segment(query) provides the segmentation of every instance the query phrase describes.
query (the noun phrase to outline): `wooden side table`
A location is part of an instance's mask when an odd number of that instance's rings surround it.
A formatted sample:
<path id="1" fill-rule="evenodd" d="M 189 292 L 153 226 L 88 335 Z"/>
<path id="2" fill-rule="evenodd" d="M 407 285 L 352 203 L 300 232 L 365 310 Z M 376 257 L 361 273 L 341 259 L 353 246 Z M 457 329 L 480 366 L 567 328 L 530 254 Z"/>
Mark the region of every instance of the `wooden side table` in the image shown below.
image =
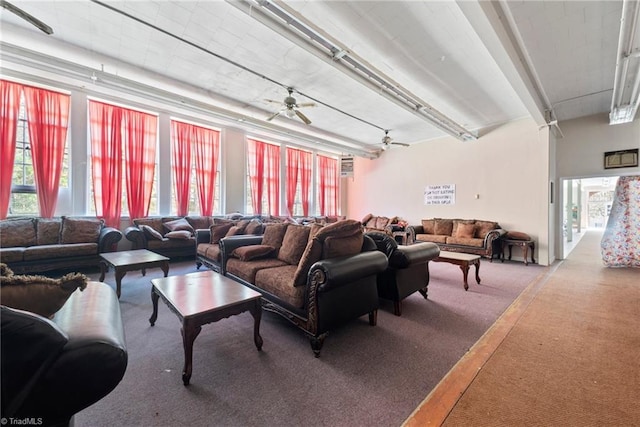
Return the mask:
<path id="1" fill-rule="evenodd" d="M 507 246 L 509 250 L 509 255 L 508 259 L 511 260 L 512 256 L 512 246 L 522 247 L 524 261 L 525 265 L 529 265 L 527 260 L 529 251 L 530 248 L 531 252 L 531 262 L 534 263 L 536 262 L 534 258 L 535 242 L 532 240 L 524 240 L 506 239 L 502 239 L 502 246 L 501 261 L 504 262 L 504 251 Z"/>

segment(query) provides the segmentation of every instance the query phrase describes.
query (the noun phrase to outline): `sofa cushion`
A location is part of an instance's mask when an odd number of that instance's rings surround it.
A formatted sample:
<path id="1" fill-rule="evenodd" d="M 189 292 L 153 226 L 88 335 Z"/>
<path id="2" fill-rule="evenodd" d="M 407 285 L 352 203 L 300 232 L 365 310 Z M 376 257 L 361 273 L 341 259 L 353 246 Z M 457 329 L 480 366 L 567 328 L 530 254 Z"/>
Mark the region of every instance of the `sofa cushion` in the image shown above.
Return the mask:
<path id="1" fill-rule="evenodd" d="M 531 236 L 526 233 L 517 231 L 508 231 L 506 235 L 506 238 L 514 240 L 531 240 Z"/>
<path id="2" fill-rule="evenodd" d="M 257 219 L 252 219 L 247 225 L 244 232 L 248 235 L 257 235 L 262 234 L 263 229 L 263 225 L 261 221 Z"/>
<path id="3" fill-rule="evenodd" d="M 206 216 L 187 216 L 185 218 L 194 230 L 203 229 L 209 229 L 211 222 L 210 217 Z"/>
<path id="4" fill-rule="evenodd" d="M 232 222 L 227 222 L 215 224 L 215 222 L 210 228 L 210 243 L 216 244 L 224 237 L 225 237 L 229 230 L 234 226 Z"/>
<path id="5" fill-rule="evenodd" d="M 152 251 L 157 250 L 164 251 L 162 250 L 185 248 L 184 256 L 188 255 L 192 257 L 195 246 L 195 240 L 192 236 L 188 239 L 172 239 L 164 238 L 161 240 L 149 240 L 147 243 L 147 249 Z"/>
<path id="6" fill-rule="evenodd" d="M 39 218 L 36 220 L 37 238 L 37 245 L 45 245 L 56 244 L 60 243 L 60 239 L 62 220 L 61 218 L 55 218 L 49 219 L 43 218 Z"/>
<path id="7" fill-rule="evenodd" d="M 9 263 L 20 262 L 24 260 L 24 253 L 26 249 L 25 247 L 12 247 L 8 248 L 0 248 L 0 259 L 4 262 Z"/>
<path id="8" fill-rule="evenodd" d="M 4 247 L 23 247 L 37 245 L 35 221 L 31 218 L 27 219 L 5 220 L 0 221 L 0 244 Z"/>
<path id="9" fill-rule="evenodd" d="M 324 242 L 322 255 L 323 259 L 338 257 L 355 255 L 361 252 L 364 238 L 364 234 L 352 234 L 354 235 L 344 237 L 338 236 L 330 236 L 326 238 Z"/>
<path id="10" fill-rule="evenodd" d="M 476 220 L 475 225 L 476 223 L 476 230 L 475 237 L 478 238 L 484 239 L 487 234 L 488 233 L 492 230 L 496 229 L 498 224 L 496 223 L 498 222 L 488 221 Z"/>
<path id="11" fill-rule="evenodd" d="M 270 257 L 266 258 L 262 258 L 249 261 L 242 261 L 238 258 L 230 258 L 227 260 L 226 269 L 227 273 L 232 274 L 250 283 L 255 284 L 255 279 L 256 273 L 260 270 L 267 268 L 280 267 L 288 264 L 275 258 Z"/>
<path id="12" fill-rule="evenodd" d="M 422 225 L 424 234 L 436 234 L 435 231 L 435 219 L 424 219 L 421 221 Z"/>
<path id="13" fill-rule="evenodd" d="M 176 230 L 178 231 L 173 231 L 166 233 L 164 237 L 171 239 L 190 239 L 192 235 L 192 233 L 187 230 Z"/>
<path id="14" fill-rule="evenodd" d="M 164 227 L 169 231 L 188 231 L 193 234 L 194 230 L 190 223 L 184 218 L 180 218 L 174 220 L 168 221 L 163 223 Z"/>
<path id="15" fill-rule="evenodd" d="M 133 223 L 140 228 L 143 225 L 147 225 L 151 227 L 155 230 L 161 235 L 164 235 L 165 231 L 166 231 L 163 226 L 162 219 L 160 218 L 138 218 L 133 220 Z"/>
<path id="16" fill-rule="evenodd" d="M 302 286 L 306 285 L 308 273 L 313 264 L 322 259 L 322 252 L 323 244 L 316 238 L 311 238 L 308 242 L 302 255 L 293 278 L 294 282 L 294 286 Z"/>
<path id="17" fill-rule="evenodd" d="M 307 245 L 309 239 L 310 227 L 302 225 L 294 225 L 292 224 L 287 227 L 280 250 L 278 253 L 277 258 L 289 264 L 297 266 Z"/>
<path id="18" fill-rule="evenodd" d="M 25 261 L 55 259 L 81 256 L 89 256 L 98 254 L 98 243 L 77 243 L 75 244 L 38 245 L 25 248 L 23 257 Z"/>
<path id="19" fill-rule="evenodd" d="M 221 253 L 220 248 L 218 244 L 202 243 L 197 246 L 196 250 L 197 254 L 205 257 L 211 260 L 219 261 Z"/>
<path id="20" fill-rule="evenodd" d="M 86 287 L 87 277 L 77 273 L 70 273 L 59 279 L 54 279 L 42 276 L 34 276 L 12 275 L 0 277 L 0 289 L 2 304 L 6 306 L 35 313 L 49 318 L 62 307 L 73 292 L 78 288 L 82 290 Z"/>
<path id="21" fill-rule="evenodd" d="M 294 287 L 294 276 L 297 269 L 297 265 L 286 265 L 280 267 L 268 268 L 260 270 L 256 273 L 255 281 L 255 285 L 267 292 L 276 296 L 280 299 L 294 307 L 301 308 L 304 306 L 305 287 Z"/>
<path id="22" fill-rule="evenodd" d="M 444 235 L 451 236 L 453 227 L 453 219 L 443 219 L 437 218 L 439 219 L 435 219 L 434 234 L 439 235 Z"/>
<path id="23" fill-rule="evenodd" d="M 480 247 L 480 248 L 484 247 L 484 239 L 474 238 L 468 238 L 450 237 L 446 237 L 446 244 L 461 245 L 475 247 Z"/>
<path id="24" fill-rule="evenodd" d="M 353 220 L 343 220 L 334 223 L 328 224 L 318 231 L 315 237 L 322 241 L 327 237 L 330 236 L 346 237 L 355 234 L 363 234 L 363 228 L 360 222 Z"/>
<path id="25" fill-rule="evenodd" d="M 453 237 L 462 238 L 473 238 L 475 234 L 476 225 L 472 223 L 458 223 L 455 227 L 455 232 L 453 233 Z"/>
<path id="26" fill-rule="evenodd" d="M 162 240 L 164 236 L 152 227 L 144 224 L 139 226 L 145 236 L 148 240 Z"/>
<path id="27" fill-rule="evenodd" d="M 233 236 L 238 235 L 242 235 L 244 230 L 244 228 L 240 226 L 234 225 L 232 226 L 231 226 L 225 235 L 225 237 Z"/>
<path id="28" fill-rule="evenodd" d="M 236 248 L 231 254 L 233 256 L 243 261 L 248 261 L 260 258 L 265 257 L 274 252 L 275 248 L 271 246 L 265 245 L 248 245 Z"/>
<path id="29" fill-rule="evenodd" d="M 97 243 L 104 221 L 100 219 L 86 218 L 79 218 L 63 217 L 62 222 L 60 243 L 64 244 L 83 243 Z"/>
<path id="30" fill-rule="evenodd" d="M 367 224 L 367 222 L 374 216 L 370 213 L 366 215 L 365 216 L 361 221 L 362 225 Z"/>
<path id="31" fill-rule="evenodd" d="M 286 231 L 288 227 L 289 223 L 270 223 L 265 226 L 265 230 L 263 236 L 262 244 L 267 245 L 274 247 L 277 253 L 282 245 Z"/>
<path id="32" fill-rule="evenodd" d="M 390 222 L 390 218 L 382 216 L 377 217 L 375 227 L 375 228 L 380 229 L 384 229 Z"/>
<path id="33" fill-rule="evenodd" d="M 438 243 L 446 243 L 446 238 L 450 236 L 441 235 L 429 234 L 416 234 L 415 238 L 418 242 L 419 241 Z"/>

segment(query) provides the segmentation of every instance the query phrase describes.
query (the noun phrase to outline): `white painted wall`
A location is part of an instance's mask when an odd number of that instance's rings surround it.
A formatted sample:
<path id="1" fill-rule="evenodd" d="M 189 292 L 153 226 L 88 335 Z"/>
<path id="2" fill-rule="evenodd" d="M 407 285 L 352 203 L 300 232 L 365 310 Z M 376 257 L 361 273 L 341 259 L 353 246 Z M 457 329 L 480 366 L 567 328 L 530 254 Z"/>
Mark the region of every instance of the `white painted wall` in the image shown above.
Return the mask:
<path id="1" fill-rule="evenodd" d="M 540 130 L 532 119 L 523 119 L 502 126 L 481 137 L 476 142 L 462 142 L 449 137 L 414 145 L 407 148 L 394 148 L 383 153 L 379 159 L 371 160 L 356 158 L 354 177 L 345 180 L 348 195 L 346 213 L 349 218 L 360 219 L 369 213 L 387 216 L 401 216 L 413 224 L 419 224 L 421 219 L 434 217 L 453 218 L 471 218 L 497 221 L 505 229 L 527 232 L 536 240 L 536 259 L 543 265 L 549 265 L 549 206 L 548 202 L 549 174 L 549 134 L 546 128 Z M 452 205 L 425 205 L 423 194 L 425 186 L 433 184 L 456 184 L 456 202 Z"/>

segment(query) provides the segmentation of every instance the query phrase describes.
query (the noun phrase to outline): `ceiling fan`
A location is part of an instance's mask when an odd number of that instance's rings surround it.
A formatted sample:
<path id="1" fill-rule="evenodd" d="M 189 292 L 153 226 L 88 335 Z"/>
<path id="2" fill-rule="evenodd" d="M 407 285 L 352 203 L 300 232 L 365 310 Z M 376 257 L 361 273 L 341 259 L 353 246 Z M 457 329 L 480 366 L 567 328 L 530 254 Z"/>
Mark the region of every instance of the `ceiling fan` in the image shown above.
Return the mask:
<path id="1" fill-rule="evenodd" d="M 406 143 L 396 142 L 388 135 L 389 131 L 390 130 L 385 130 L 385 135 L 382 139 L 382 145 L 381 150 L 385 151 L 391 147 L 391 145 L 397 145 L 407 147 L 410 145 Z"/>
<path id="2" fill-rule="evenodd" d="M 5 0 L 0 0 L 0 6 L 5 9 L 13 13 L 23 19 L 27 21 L 42 31 L 49 35 L 53 34 L 53 29 L 48 25 L 26 12 L 14 5 L 10 3 Z"/>
<path id="3" fill-rule="evenodd" d="M 303 113 L 299 111 L 300 108 L 309 107 L 313 107 L 317 104 L 313 103 L 304 103 L 298 104 L 296 100 L 292 95 L 294 89 L 288 86 L 287 90 L 289 95 L 282 101 L 278 101 L 267 99 L 265 101 L 279 104 L 283 106 L 280 110 L 268 118 L 267 121 L 270 121 L 280 114 L 283 114 L 288 117 L 292 118 L 296 116 L 300 118 L 305 124 L 309 125 L 311 122 Z"/>

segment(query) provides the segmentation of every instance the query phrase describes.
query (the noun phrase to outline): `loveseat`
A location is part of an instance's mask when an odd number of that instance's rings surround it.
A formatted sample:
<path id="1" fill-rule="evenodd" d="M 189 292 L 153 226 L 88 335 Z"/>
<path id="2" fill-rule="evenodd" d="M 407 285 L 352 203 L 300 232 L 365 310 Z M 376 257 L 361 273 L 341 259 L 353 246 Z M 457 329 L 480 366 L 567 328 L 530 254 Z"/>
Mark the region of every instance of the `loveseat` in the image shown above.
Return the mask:
<path id="1" fill-rule="evenodd" d="M 442 251 L 461 252 L 483 256 L 492 260 L 494 256 L 500 256 L 501 250 L 501 240 L 507 232 L 497 222 L 471 219 L 454 219 L 432 218 L 422 220 L 420 225 L 409 226 L 409 232 L 413 234 L 413 239 L 417 241 L 432 242 L 437 244 Z"/>
<path id="2" fill-rule="evenodd" d="M 396 216 L 392 217 L 380 216 L 376 216 L 372 214 L 367 214 L 361 221 L 364 227 L 365 233 L 372 232 L 382 232 L 387 234 L 399 243 L 406 245 L 413 243 L 412 234 L 407 230 L 408 222 L 405 220 Z"/>
<path id="3" fill-rule="evenodd" d="M 29 420 L 29 424 L 52 426 L 65 426 L 73 423 L 73 415 L 110 393 L 123 378 L 128 360 L 123 327 L 119 303 L 114 291 L 109 285 L 99 282 L 87 282 L 84 291 L 75 290 L 52 318 L 14 307 L 1 306 L 1 405 L 3 421 L 13 419 L 9 424 L 13 425 L 17 421 Z"/>
<path id="4" fill-rule="evenodd" d="M 370 325 L 375 325 L 377 320 L 378 298 L 376 280 L 377 274 L 387 268 L 387 257 L 377 250 L 373 241 L 364 235 L 361 223 L 353 220 L 344 220 L 323 226 L 318 224 L 304 225 L 284 223 L 280 224 L 266 224 L 263 236 L 235 236 L 222 238 L 219 242 L 221 255 L 220 268 L 221 273 L 261 293 L 263 297 L 263 308 L 283 316 L 309 335 L 314 354 L 318 357 L 327 333 L 336 327 L 368 313 Z"/>
<path id="5" fill-rule="evenodd" d="M 35 217 L 0 220 L 0 261 L 7 264 L 15 273 L 24 273 L 43 272 L 61 269 L 75 269 L 85 267 L 98 267 L 100 262 L 99 253 L 114 251 L 118 242 L 122 239 L 122 233 L 116 228 L 104 226 L 104 222 L 98 218 L 64 216 L 48 219 Z"/>

